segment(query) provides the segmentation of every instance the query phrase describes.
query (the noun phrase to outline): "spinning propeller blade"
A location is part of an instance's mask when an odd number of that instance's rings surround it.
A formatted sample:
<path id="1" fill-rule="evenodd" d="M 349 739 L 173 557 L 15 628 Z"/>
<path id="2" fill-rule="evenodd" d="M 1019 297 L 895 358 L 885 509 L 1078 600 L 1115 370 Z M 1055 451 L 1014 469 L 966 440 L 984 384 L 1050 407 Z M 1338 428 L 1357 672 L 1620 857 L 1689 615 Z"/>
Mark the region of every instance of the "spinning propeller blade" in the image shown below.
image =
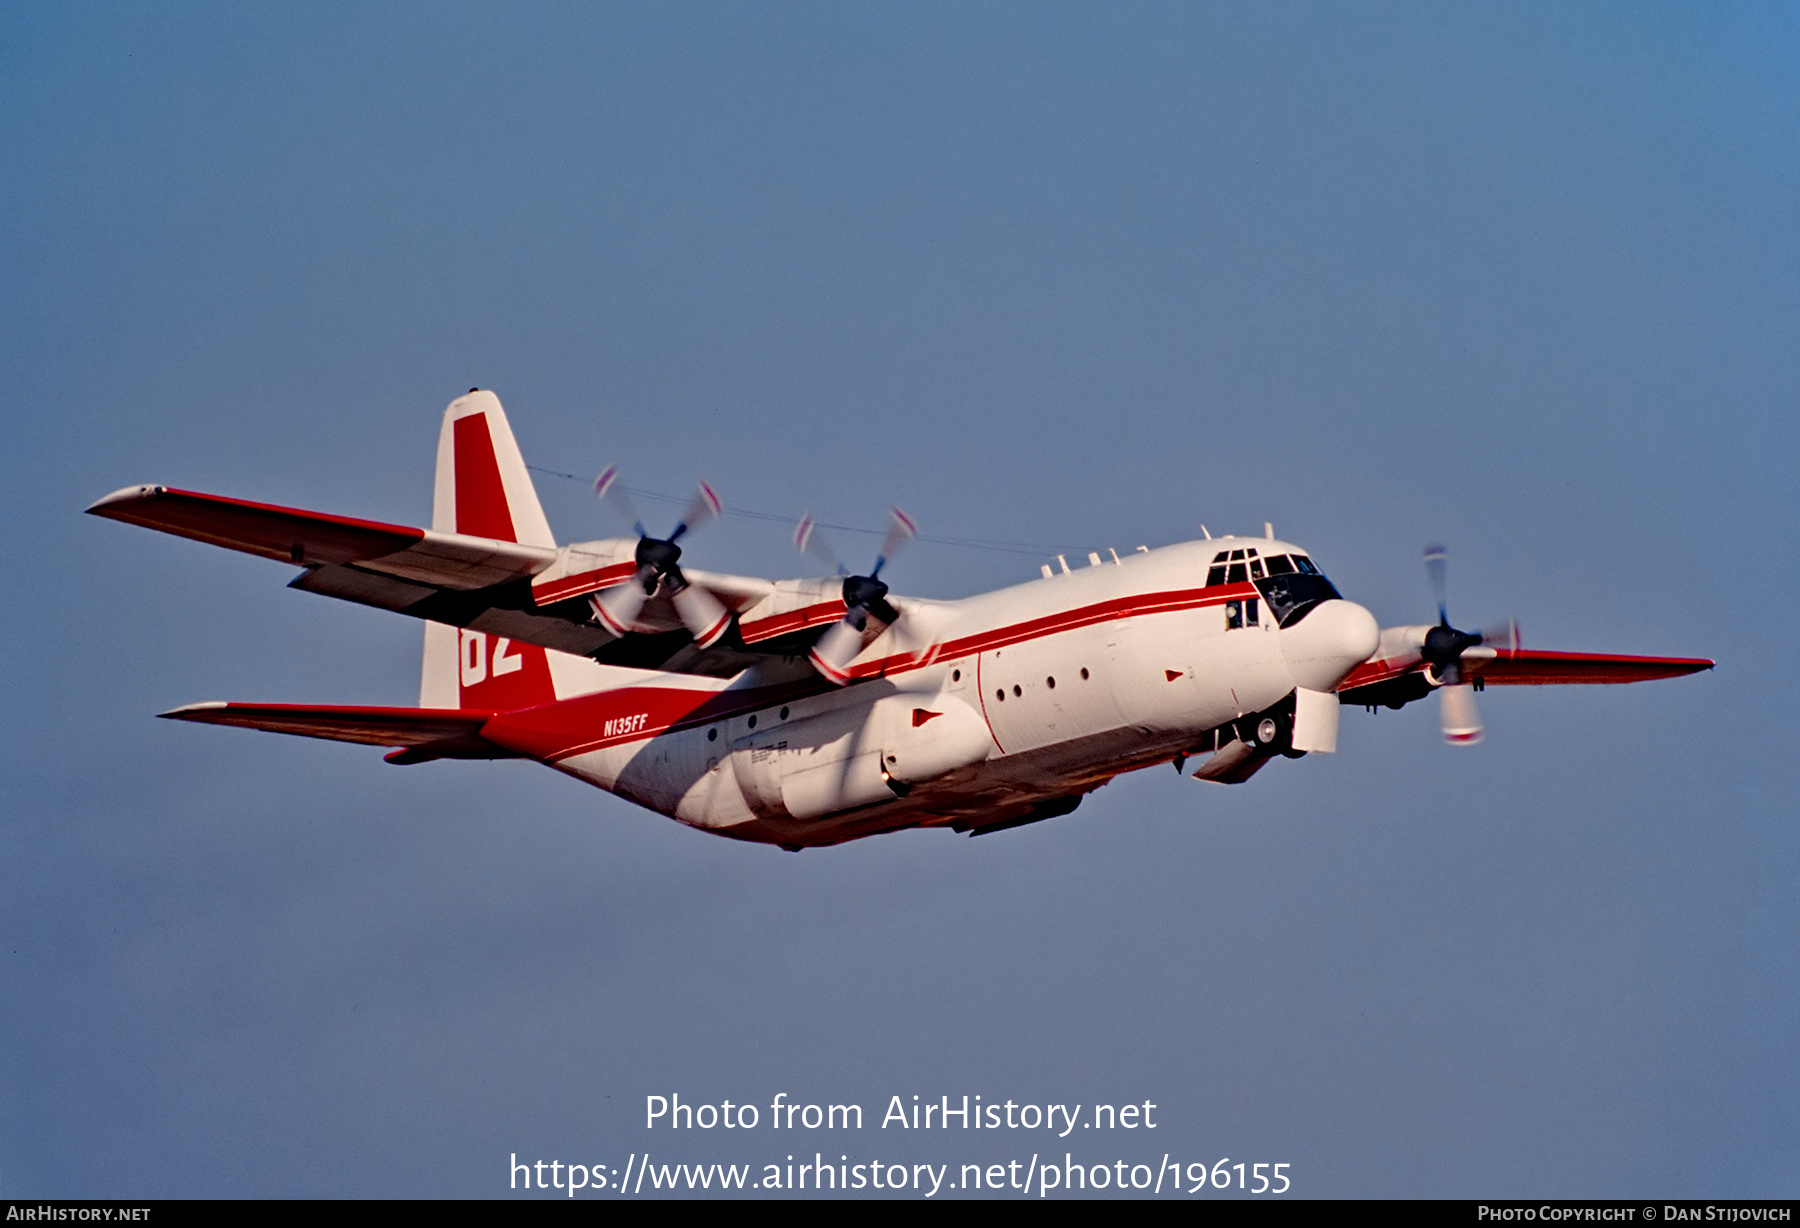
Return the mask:
<path id="1" fill-rule="evenodd" d="M 611 508 L 623 522 L 632 526 L 635 534 L 641 538 L 646 535 L 646 531 L 627 492 L 617 484 L 618 466 L 608 466 L 597 478 L 594 485 L 596 497 Z"/>
<path id="2" fill-rule="evenodd" d="M 796 529 L 794 543 L 797 550 L 821 563 L 839 575 L 848 575 L 848 570 L 825 540 L 824 535 L 818 532 L 816 524 L 810 514 L 803 516 Z"/>
<path id="3" fill-rule="evenodd" d="M 1438 608 L 1440 622 L 1426 634 L 1421 653 L 1428 666 L 1427 677 L 1439 688 L 1440 725 L 1445 740 L 1454 745 L 1471 745 L 1482 740 L 1483 727 L 1474 697 L 1474 687 L 1464 679 L 1463 657 L 1470 649 L 1485 646 L 1505 652 L 1516 652 L 1520 644 L 1519 626 L 1513 620 L 1473 633 L 1457 630 L 1449 624 L 1447 613 L 1447 552 L 1440 543 L 1425 548 L 1424 560 Z"/>
<path id="4" fill-rule="evenodd" d="M 690 585 L 678 567 L 682 549 L 675 543 L 685 534 L 722 514 L 722 501 L 710 485 L 701 480 L 696 494 L 667 538 L 657 539 L 649 536 L 622 486 L 617 485 L 618 466 L 610 466 L 595 479 L 595 495 L 631 524 L 639 539 L 635 553 L 637 569 L 631 579 L 590 598 L 590 605 L 600 622 L 615 635 L 622 637 L 636 630 L 636 621 L 650 597 L 661 589 L 671 601 L 682 622 L 702 649 L 718 642 L 730 628 L 730 612 L 711 592 Z"/>
<path id="5" fill-rule="evenodd" d="M 1440 722 L 1443 735 L 1447 742 L 1457 745 L 1469 745 L 1479 742 L 1483 735 L 1483 726 L 1475 703 L 1473 687 L 1466 683 L 1443 686 L 1440 690 Z"/>
<path id="6" fill-rule="evenodd" d="M 601 623 L 615 636 L 622 637 L 630 633 L 649 596 L 644 573 L 641 568 L 630 580 L 589 597 L 589 605 Z M 648 581 L 653 587 L 655 578 L 652 572 Z"/>
<path id="7" fill-rule="evenodd" d="M 899 508 L 893 508 L 890 525 L 871 571 L 866 575 L 849 575 L 820 537 L 810 515 L 802 518 L 794 537 L 796 548 L 834 566 L 838 573 L 845 575 L 841 592 L 846 609 L 844 618 L 827 630 L 814 645 L 808 656 L 821 675 L 840 687 L 850 681 L 848 667 L 864 647 L 864 635 L 871 616 L 884 625 L 883 631 L 898 621 L 901 614 L 887 601 L 888 586 L 879 579 L 880 571 L 917 532 L 916 523 Z"/>
<path id="8" fill-rule="evenodd" d="M 842 686 L 850 681 L 847 671 L 850 664 L 863 648 L 863 629 L 852 622 L 848 616 L 827 629 L 810 651 L 809 659 L 820 674 L 836 685 Z"/>

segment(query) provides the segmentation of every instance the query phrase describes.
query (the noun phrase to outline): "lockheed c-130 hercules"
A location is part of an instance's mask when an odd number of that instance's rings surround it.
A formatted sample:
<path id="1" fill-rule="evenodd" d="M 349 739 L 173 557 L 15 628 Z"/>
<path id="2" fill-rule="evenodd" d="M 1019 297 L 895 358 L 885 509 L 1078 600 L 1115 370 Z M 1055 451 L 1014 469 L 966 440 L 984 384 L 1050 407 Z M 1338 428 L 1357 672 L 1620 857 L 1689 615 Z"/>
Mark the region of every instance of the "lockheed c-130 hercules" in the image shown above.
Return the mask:
<path id="1" fill-rule="evenodd" d="M 886 559 L 913 528 L 901 514 L 870 573 L 772 581 L 682 568 L 680 537 L 721 507 L 707 486 L 672 532 L 557 546 L 498 398 L 477 389 L 448 406 L 440 433 L 431 529 L 360 520 L 154 486 L 129 487 L 99 500 L 89 512 L 299 566 L 291 586 L 425 619 L 422 677 L 418 707 L 350 707 L 211 702 L 177 708 L 163 716 L 394 748 L 387 761 L 404 765 L 438 759 L 533 759 L 698 829 L 797 850 L 918 826 L 985 834 L 1064 814 L 1118 773 L 1171 762 L 1203 781 L 1241 784 L 1274 759 L 1335 750 L 1340 705 L 1398 706 L 1438 693 L 1446 740 L 1473 743 L 1482 732 L 1472 693 L 1486 686 L 1629 682 L 1704 671 L 1711 661 L 1524 650 L 1514 627 L 1468 633 L 1451 627 L 1443 606 L 1443 552 L 1426 556 L 1439 599 L 1438 623 L 1381 629 L 1366 609 L 1343 598 L 1304 548 L 1272 538 L 1218 537 L 1104 559 L 954 602 L 897 597 L 879 576 Z M 597 485 L 603 495 L 619 495 L 610 469 Z M 804 521 L 796 541 L 816 547 Z"/>

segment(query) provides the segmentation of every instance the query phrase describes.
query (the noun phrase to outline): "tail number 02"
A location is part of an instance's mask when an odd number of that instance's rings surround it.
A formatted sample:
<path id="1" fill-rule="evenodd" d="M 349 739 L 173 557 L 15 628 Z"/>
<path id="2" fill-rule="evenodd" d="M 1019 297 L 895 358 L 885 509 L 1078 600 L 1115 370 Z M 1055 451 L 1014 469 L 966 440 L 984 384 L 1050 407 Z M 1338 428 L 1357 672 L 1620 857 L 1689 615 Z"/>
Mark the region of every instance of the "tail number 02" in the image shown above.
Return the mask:
<path id="1" fill-rule="evenodd" d="M 461 686 L 467 687 L 478 685 L 490 675 L 487 648 L 487 637 L 485 633 L 464 629 L 461 633 L 459 649 Z M 506 637 L 495 637 L 491 666 L 491 676 L 498 677 L 523 669 L 523 659 L 512 648 L 511 640 Z"/>

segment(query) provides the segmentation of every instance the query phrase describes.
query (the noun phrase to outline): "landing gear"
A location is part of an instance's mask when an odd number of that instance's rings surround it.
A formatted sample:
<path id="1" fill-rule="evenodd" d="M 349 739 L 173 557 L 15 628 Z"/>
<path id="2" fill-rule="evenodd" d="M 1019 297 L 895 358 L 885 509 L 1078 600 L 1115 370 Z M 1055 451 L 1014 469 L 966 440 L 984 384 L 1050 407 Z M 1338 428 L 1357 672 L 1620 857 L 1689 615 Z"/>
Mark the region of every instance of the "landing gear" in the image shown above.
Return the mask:
<path id="1" fill-rule="evenodd" d="M 1308 752 L 1294 749 L 1292 742 L 1293 726 L 1292 697 L 1288 697 L 1284 704 L 1264 713 L 1254 724 L 1245 740 L 1258 751 L 1270 755 L 1279 754 L 1285 757 L 1298 759 Z"/>

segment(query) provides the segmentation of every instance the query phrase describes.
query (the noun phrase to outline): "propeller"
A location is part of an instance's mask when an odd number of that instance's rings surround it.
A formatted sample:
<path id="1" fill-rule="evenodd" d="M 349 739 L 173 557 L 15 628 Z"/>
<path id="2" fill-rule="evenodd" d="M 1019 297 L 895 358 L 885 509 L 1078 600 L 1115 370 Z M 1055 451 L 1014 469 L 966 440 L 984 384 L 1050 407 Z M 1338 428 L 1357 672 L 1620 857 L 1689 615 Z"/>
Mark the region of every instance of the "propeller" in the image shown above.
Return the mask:
<path id="1" fill-rule="evenodd" d="M 1440 697 L 1440 723 L 1446 742 L 1468 746 L 1480 741 L 1484 731 L 1474 698 L 1474 687 L 1465 679 L 1462 661 L 1467 650 L 1485 645 L 1516 652 L 1520 641 L 1517 623 L 1509 619 L 1506 623 L 1477 632 L 1460 631 L 1450 625 L 1447 614 L 1447 554 L 1444 546 L 1435 544 L 1425 548 L 1425 565 L 1438 607 L 1439 623 L 1427 632 L 1420 652 L 1428 667 L 1428 677 L 1438 686 Z"/>
<path id="2" fill-rule="evenodd" d="M 795 547 L 821 561 L 843 577 L 842 596 L 846 608 L 845 617 L 828 629 L 815 643 L 809 655 L 812 664 L 827 679 L 840 687 L 849 681 L 848 666 L 864 647 L 864 636 L 870 616 L 891 627 L 901 615 L 887 600 L 888 586 L 879 579 L 881 570 L 917 532 L 916 523 L 900 508 L 892 508 L 889 528 L 874 564 L 867 576 L 851 574 L 823 539 L 810 515 L 803 517 L 796 529 Z"/>
<path id="3" fill-rule="evenodd" d="M 689 584 L 677 566 L 682 552 L 677 542 L 688 532 L 719 516 L 723 503 L 707 482 L 700 482 L 696 494 L 667 538 L 651 538 L 635 511 L 626 491 L 617 484 L 618 467 L 610 466 L 595 480 L 595 495 L 631 524 L 639 539 L 635 552 L 636 571 L 629 580 L 590 597 L 590 604 L 602 624 L 617 637 L 631 633 L 643 607 L 660 586 L 667 593 L 683 623 L 701 648 L 713 646 L 730 628 L 730 613 L 709 590 Z"/>

